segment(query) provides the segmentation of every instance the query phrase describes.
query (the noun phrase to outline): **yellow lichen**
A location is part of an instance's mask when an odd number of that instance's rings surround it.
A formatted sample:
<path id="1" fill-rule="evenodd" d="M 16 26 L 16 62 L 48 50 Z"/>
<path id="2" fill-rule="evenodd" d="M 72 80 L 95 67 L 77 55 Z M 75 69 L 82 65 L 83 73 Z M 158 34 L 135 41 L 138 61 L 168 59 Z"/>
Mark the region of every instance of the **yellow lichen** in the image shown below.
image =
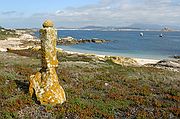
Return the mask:
<path id="1" fill-rule="evenodd" d="M 50 104 L 54 105 L 59 103 L 61 104 L 66 100 L 65 93 L 62 87 L 59 85 L 58 78 L 55 68 L 56 67 L 58 66 L 58 62 L 56 54 L 56 45 L 57 33 L 55 29 L 53 28 L 45 28 L 53 26 L 53 22 L 52 24 L 51 21 L 47 21 L 45 22 L 44 22 L 43 26 L 45 26 L 44 28 L 40 30 L 41 45 L 42 57 L 41 61 L 42 63 L 42 69 L 34 75 L 33 74 L 30 78 L 30 82 L 29 91 L 31 96 L 32 96 L 34 92 L 38 100 L 44 105 L 49 104 Z"/>
<path id="2" fill-rule="evenodd" d="M 46 20 L 43 24 L 44 29 L 46 27 L 53 27 L 53 22 L 50 20 Z"/>

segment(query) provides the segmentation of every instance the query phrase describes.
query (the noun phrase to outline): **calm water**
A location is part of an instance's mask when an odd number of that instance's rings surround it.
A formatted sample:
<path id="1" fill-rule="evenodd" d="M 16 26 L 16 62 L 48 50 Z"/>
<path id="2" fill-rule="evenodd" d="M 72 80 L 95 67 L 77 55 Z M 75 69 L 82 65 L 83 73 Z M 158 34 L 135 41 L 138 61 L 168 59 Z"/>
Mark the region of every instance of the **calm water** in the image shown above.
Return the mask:
<path id="1" fill-rule="evenodd" d="M 127 56 L 129 57 L 148 58 L 158 59 L 167 58 L 170 56 L 176 55 L 180 55 L 180 32 L 165 32 L 163 33 L 164 37 L 159 37 L 159 34 L 161 34 L 161 32 L 153 32 L 147 31 L 149 32 L 143 32 L 144 34 L 143 38 L 139 35 L 139 31 L 92 31 L 72 30 L 62 30 L 57 32 L 59 37 L 71 36 L 78 39 L 86 39 L 97 38 L 111 40 L 111 42 L 100 44 L 91 43 L 81 44 L 70 46 L 57 46 L 65 50 L 89 53 L 93 53 L 105 55 Z"/>

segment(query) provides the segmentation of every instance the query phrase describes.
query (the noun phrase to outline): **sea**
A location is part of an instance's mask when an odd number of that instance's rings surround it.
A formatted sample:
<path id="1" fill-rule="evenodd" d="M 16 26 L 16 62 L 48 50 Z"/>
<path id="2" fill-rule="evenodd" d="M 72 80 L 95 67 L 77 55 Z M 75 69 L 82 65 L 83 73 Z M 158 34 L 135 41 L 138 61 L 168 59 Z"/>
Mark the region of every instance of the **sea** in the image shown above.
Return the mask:
<path id="1" fill-rule="evenodd" d="M 65 37 L 70 36 L 77 39 L 89 39 L 96 38 L 101 39 L 110 40 L 110 42 L 100 43 L 101 44 L 91 43 L 86 43 L 67 46 L 60 46 L 58 45 L 57 47 L 61 48 L 67 51 L 95 54 L 102 55 L 121 56 L 137 58 L 154 59 L 166 59 L 171 57 L 172 56 L 180 56 L 180 32 L 170 32 L 150 31 L 105 31 L 85 30 L 58 30 L 58 37 Z M 143 36 L 140 36 L 140 33 L 143 33 Z M 159 37 L 161 33 L 162 37 Z"/>

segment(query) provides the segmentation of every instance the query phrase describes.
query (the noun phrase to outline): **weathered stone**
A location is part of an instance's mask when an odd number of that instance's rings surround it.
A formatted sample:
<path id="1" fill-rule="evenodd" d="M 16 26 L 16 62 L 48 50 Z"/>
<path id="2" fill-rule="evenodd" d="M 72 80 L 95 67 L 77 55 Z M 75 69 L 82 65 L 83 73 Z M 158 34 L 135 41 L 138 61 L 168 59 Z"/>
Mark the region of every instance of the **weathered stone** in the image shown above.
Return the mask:
<path id="1" fill-rule="evenodd" d="M 46 20 L 43 24 L 43 26 L 44 28 L 49 27 L 53 27 L 54 25 L 52 21 L 50 20 Z"/>
<path id="2" fill-rule="evenodd" d="M 162 60 L 158 62 L 154 65 L 159 66 L 169 67 L 176 68 L 180 68 L 180 60 Z"/>
<path id="3" fill-rule="evenodd" d="M 69 36 L 70 37 L 59 38 L 61 39 L 57 40 L 57 44 L 60 45 L 71 45 L 83 43 L 101 43 L 110 42 L 110 40 L 99 39 L 95 38 L 91 39 L 80 39 L 78 40 L 74 38 Z"/>
<path id="4" fill-rule="evenodd" d="M 35 93 L 37 100 L 41 102 L 41 104 L 46 105 L 46 104 L 50 104 L 54 105 L 59 103 L 61 104 L 66 100 L 65 98 L 65 94 L 63 89 L 59 84 L 58 80 L 58 76 L 57 76 L 55 68 L 49 68 L 49 69 L 44 71 L 42 70 L 36 73 L 36 75 L 32 75 L 30 78 L 30 83 L 29 90 L 31 97 Z"/>
<path id="5" fill-rule="evenodd" d="M 106 56 L 105 58 L 106 60 L 110 60 L 115 63 L 118 64 L 125 66 L 134 66 L 138 65 L 136 60 L 135 60 L 131 58 L 124 57 L 116 56 Z"/>
<path id="6" fill-rule="evenodd" d="M 40 30 L 41 47 L 42 53 L 42 67 L 45 68 L 57 67 L 58 66 L 58 62 L 56 54 L 56 47 L 57 31 L 56 33 L 55 29 L 51 28 L 44 28 Z"/>
<path id="7" fill-rule="evenodd" d="M 55 105 L 60 103 L 61 104 L 66 100 L 65 93 L 62 87 L 59 85 L 58 78 L 55 68 L 58 67 L 58 62 L 56 54 L 56 47 L 57 31 L 52 27 L 46 27 L 49 25 L 46 25 L 47 21 L 43 24 L 43 27 L 45 23 L 45 27 L 41 29 L 40 30 L 41 47 L 42 55 L 41 64 L 42 62 L 42 69 L 34 75 L 31 76 L 29 81 L 30 81 L 29 91 L 31 96 L 33 96 L 33 94 L 35 94 L 38 101 L 40 101 L 40 103 L 44 105 L 49 104 Z"/>

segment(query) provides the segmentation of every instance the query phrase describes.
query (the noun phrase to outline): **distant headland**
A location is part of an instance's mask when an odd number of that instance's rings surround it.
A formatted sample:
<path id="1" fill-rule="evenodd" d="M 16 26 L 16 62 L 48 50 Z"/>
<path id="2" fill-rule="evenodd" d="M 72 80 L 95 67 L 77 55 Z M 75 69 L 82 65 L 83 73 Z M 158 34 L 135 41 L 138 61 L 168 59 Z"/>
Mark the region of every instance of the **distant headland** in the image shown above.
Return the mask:
<path id="1" fill-rule="evenodd" d="M 180 26 L 165 25 L 151 24 L 131 24 L 133 25 L 123 26 L 118 25 L 116 26 L 92 26 L 76 27 L 57 27 L 58 30 L 90 30 L 105 31 L 164 31 L 168 32 L 173 31 L 180 31 Z"/>

